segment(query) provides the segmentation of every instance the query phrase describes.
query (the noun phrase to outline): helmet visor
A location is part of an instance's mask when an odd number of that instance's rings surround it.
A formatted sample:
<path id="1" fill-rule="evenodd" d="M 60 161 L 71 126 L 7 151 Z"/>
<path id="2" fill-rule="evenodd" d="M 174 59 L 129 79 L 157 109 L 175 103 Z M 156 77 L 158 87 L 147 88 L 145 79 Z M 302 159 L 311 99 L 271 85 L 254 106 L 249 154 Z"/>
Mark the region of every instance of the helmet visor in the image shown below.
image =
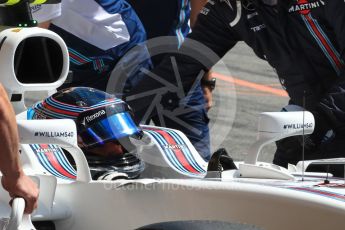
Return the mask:
<path id="1" fill-rule="evenodd" d="M 85 147 L 93 147 L 97 145 L 101 145 L 109 141 L 115 140 L 119 140 L 125 137 L 129 137 L 129 136 L 140 139 L 143 133 L 139 126 L 134 122 L 130 113 L 131 112 L 123 112 L 121 113 L 117 113 L 103 119 L 97 121 L 87 126 L 81 131 L 80 131 L 78 135 L 83 143 Z"/>

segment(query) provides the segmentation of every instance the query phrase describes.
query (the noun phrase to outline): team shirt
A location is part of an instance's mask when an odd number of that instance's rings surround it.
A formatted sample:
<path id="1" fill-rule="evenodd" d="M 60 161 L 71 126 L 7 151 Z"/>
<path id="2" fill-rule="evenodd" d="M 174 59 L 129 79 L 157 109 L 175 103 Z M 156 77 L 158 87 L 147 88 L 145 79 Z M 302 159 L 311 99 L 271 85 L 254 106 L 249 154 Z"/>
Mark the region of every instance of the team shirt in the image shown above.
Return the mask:
<path id="1" fill-rule="evenodd" d="M 190 12 L 190 0 L 128 0 L 137 13 L 145 28 L 149 39 L 152 38 L 162 36 L 176 36 L 180 46 L 190 30 L 189 24 Z"/>
<path id="2" fill-rule="evenodd" d="M 35 5 L 31 6 L 31 10 L 33 18 L 33 19 L 38 21 L 38 23 L 42 23 L 48 21 L 49 21 L 58 17 L 61 15 L 61 3 L 57 4 L 51 4 L 39 5 Z"/>
<path id="3" fill-rule="evenodd" d="M 93 0 L 65 0 L 60 4 L 49 4 L 33 6 L 32 9 L 33 18 L 40 23 L 45 21 L 52 20 L 52 23 L 62 29 L 76 36 L 92 45 L 97 47 L 103 50 L 107 50 L 129 41 L 130 37 L 128 30 L 125 23 L 122 18 L 121 12 L 116 12 L 118 3 L 108 4 L 114 1 L 102 1 L 98 2 Z"/>

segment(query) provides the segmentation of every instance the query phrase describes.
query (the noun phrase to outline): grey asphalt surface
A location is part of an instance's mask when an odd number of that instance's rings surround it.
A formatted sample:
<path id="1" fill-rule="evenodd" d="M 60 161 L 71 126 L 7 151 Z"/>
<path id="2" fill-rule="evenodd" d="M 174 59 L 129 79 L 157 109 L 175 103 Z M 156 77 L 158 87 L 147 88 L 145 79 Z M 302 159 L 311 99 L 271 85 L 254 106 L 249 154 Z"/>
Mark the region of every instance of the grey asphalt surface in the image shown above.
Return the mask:
<path id="1" fill-rule="evenodd" d="M 233 158 L 237 160 L 243 160 L 246 152 L 249 148 L 251 144 L 255 142 L 258 116 L 262 112 L 270 112 L 279 111 L 288 101 L 287 97 L 278 96 L 270 93 L 258 90 L 252 87 L 247 87 L 237 84 L 229 84 L 228 82 L 218 79 L 216 89 L 214 92 L 214 106 L 209 112 L 211 132 L 212 148 L 214 150 L 220 147 L 224 147 Z M 222 66 L 216 66 L 213 71 L 219 73 L 229 74 L 234 78 L 278 89 L 282 89 L 277 76 L 272 67 L 269 66 L 266 61 L 257 58 L 250 48 L 244 43 L 240 43 L 235 47 L 221 60 L 226 64 L 227 70 Z M 213 130 L 212 127 L 217 123 L 222 123 L 227 120 L 229 116 L 233 116 L 233 121 L 231 129 L 227 131 L 226 137 L 220 144 L 216 140 L 222 138 L 225 132 L 219 132 L 219 129 Z M 271 162 L 275 149 L 275 144 L 271 144 L 264 148 L 258 160 Z M 230 104 L 226 104 L 228 107 L 228 113 L 221 114 L 220 107 L 222 107 L 225 101 L 233 100 Z M 232 92 L 230 96 L 228 92 Z"/>

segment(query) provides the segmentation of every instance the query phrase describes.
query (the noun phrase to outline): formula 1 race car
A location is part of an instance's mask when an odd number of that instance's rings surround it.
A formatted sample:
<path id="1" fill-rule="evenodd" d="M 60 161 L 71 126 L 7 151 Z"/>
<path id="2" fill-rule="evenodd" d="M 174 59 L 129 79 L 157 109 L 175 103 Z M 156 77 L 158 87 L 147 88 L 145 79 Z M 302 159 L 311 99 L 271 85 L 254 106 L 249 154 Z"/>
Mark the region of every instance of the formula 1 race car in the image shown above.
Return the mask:
<path id="1" fill-rule="evenodd" d="M 68 52 L 65 44 L 61 38 L 53 32 L 38 28 L 13 28 L 0 32 L 0 64 L 1 74 L 0 81 L 6 89 L 16 112 L 20 137 L 20 150 L 24 171 L 37 182 L 40 188 L 40 193 L 38 209 L 30 216 L 23 215 L 24 201 L 16 198 L 11 208 L 8 204 L 10 198 L 5 190 L 0 190 L 0 219 L 4 229 L 32 229 L 44 223 L 49 223 L 52 229 L 171 229 L 171 223 L 176 224 L 174 229 L 198 229 L 198 226 L 208 226 L 208 229 L 227 229 L 231 228 L 246 229 L 325 229 L 330 226 L 334 229 L 342 229 L 345 222 L 345 179 L 335 178 L 331 174 L 306 172 L 309 165 L 320 164 L 344 164 L 345 159 L 333 159 L 301 162 L 287 169 L 268 163 L 257 161 L 262 147 L 269 143 L 291 136 L 311 134 L 314 128 L 314 119 L 312 114 L 306 111 L 292 112 L 262 113 L 258 120 L 258 139 L 249 149 L 246 159 L 242 162 L 235 162 L 223 151 L 216 152 L 209 163 L 204 161 L 183 133 L 173 129 L 151 126 L 142 126 L 144 137 L 140 140 L 132 140 L 141 158 L 145 163 L 145 169 L 139 179 L 92 180 L 88 163 L 82 151 L 77 144 L 76 124 L 71 120 L 27 120 L 27 113 L 24 101 L 28 91 L 45 91 L 49 94 L 61 85 L 67 78 L 69 66 Z M 74 158 L 76 170 L 64 155 L 66 151 Z"/>

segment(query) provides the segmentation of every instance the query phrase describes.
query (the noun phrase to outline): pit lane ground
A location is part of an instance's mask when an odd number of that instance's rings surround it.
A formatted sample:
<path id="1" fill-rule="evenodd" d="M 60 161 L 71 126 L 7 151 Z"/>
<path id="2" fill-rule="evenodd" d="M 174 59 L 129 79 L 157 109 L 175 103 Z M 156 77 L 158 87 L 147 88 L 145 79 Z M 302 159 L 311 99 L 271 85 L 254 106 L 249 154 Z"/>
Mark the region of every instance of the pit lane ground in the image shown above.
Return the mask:
<path id="1" fill-rule="evenodd" d="M 269 66 L 266 61 L 257 58 L 250 48 L 243 43 L 239 43 L 221 60 L 226 64 L 227 70 L 223 66 L 217 65 L 213 70 L 217 79 L 217 85 L 214 94 L 214 106 L 208 113 L 210 120 L 212 151 L 222 147 L 226 148 L 229 154 L 236 160 L 243 160 L 246 152 L 249 148 L 251 144 L 255 142 L 257 126 L 258 116 L 261 112 L 267 112 L 280 111 L 282 107 L 288 103 L 288 96 L 280 85 L 278 78 L 272 67 Z M 272 161 L 275 148 L 275 144 L 271 144 L 264 148 L 258 160 L 270 162 Z M 220 144 L 218 139 L 224 139 Z M 230 130 L 229 124 L 231 125 L 232 118 L 232 125 Z M 221 107 L 227 106 L 227 109 Z M 216 129 L 212 128 L 217 125 Z"/>

